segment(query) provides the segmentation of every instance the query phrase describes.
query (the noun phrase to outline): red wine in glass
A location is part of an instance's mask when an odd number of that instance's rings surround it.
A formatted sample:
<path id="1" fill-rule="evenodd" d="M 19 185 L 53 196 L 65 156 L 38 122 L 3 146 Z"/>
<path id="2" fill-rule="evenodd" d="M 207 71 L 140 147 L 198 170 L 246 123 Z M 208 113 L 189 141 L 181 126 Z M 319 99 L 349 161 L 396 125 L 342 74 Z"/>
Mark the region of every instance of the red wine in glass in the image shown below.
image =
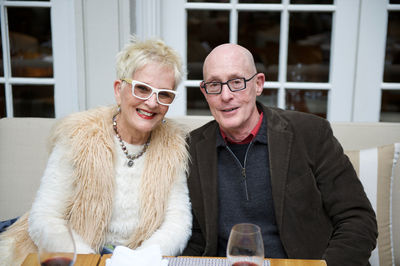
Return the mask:
<path id="1" fill-rule="evenodd" d="M 257 266 L 257 265 L 256 263 L 243 261 L 244 262 L 237 262 L 233 263 L 233 266 Z"/>
<path id="2" fill-rule="evenodd" d="M 72 265 L 72 259 L 63 257 L 53 257 L 55 258 L 50 258 L 46 260 L 43 262 L 41 262 L 41 266 L 68 266 Z"/>

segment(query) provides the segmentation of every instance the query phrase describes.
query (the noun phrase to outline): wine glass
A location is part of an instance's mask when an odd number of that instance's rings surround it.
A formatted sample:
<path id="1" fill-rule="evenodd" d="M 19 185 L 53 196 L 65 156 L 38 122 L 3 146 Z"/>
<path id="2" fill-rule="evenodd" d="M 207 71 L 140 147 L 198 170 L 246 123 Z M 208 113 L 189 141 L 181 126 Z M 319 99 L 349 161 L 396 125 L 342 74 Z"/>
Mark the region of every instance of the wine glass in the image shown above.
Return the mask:
<path id="1" fill-rule="evenodd" d="M 62 238 L 62 242 L 64 247 L 58 249 L 54 247 L 50 247 L 46 248 L 38 244 L 38 254 L 39 264 L 42 266 L 73 266 L 76 260 L 76 245 L 73 236 L 72 230 L 69 224 L 67 224 L 68 233 L 67 236 Z"/>
<path id="2" fill-rule="evenodd" d="M 234 225 L 231 230 L 228 242 L 227 251 L 227 256 L 229 265 L 238 266 L 262 266 L 264 262 L 264 247 L 260 227 L 254 224 L 248 223 L 243 223 Z"/>

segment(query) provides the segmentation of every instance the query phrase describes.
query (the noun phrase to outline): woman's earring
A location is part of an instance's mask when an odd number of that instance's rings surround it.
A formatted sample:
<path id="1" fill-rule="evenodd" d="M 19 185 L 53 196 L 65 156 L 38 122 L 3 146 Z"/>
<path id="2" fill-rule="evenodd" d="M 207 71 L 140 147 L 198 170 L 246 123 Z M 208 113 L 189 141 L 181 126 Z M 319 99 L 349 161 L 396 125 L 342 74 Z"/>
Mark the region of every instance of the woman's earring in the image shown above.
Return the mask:
<path id="1" fill-rule="evenodd" d="M 166 123 L 166 120 L 164 119 L 163 118 L 162 123 Z"/>
<path id="2" fill-rule="evenodd" d="M 119 104 L 118 107 L 117 112 L 120 113 L 121 112 L 121 108 Z"/>

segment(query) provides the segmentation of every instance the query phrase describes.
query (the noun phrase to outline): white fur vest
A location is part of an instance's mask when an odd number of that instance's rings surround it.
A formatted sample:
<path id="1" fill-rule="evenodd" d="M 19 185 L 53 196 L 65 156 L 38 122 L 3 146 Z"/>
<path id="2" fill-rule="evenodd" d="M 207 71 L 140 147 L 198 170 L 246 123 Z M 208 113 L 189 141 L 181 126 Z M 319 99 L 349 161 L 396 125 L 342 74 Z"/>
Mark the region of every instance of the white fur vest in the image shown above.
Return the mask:
<path id="1" fill-rule="evenodd" d="M 72 227 L 96 252 L 103 246 L 107 229 L 111 216 L 114 191 L 114 147 L 112 118 L 116 111 L 116 107 L 101 107 L 92 110 L 73 114 L 59 121 L 53 129 L 50 139 L 50 151 L 57 142 L 70 147 L 70 151 L 65 155 L 72 163 L 74 171 L 74 192 L 70 204 L 65 213 L 65 219 L 70 221 Z M 147 150 L 145 165 L 140 182 L 139 197 L 140 201 L 139 224 L 130 238 L 128 247 L 133 248 L 138 247 L 158 229 L 163 221 L 170 191 L 178 173 L 187 170 L 188 156 L 185 139 L 187 131 L 171 120 L 166 119 L 166 123 L 159 124 L 152 132 L 150 145 Z M 12 245 L 13 261 L 21 261 L 30 252 L 36 252 L 36 247 L 28 234 L 28 212 L 0 236 L 0 246 L 7 244 Z"/>

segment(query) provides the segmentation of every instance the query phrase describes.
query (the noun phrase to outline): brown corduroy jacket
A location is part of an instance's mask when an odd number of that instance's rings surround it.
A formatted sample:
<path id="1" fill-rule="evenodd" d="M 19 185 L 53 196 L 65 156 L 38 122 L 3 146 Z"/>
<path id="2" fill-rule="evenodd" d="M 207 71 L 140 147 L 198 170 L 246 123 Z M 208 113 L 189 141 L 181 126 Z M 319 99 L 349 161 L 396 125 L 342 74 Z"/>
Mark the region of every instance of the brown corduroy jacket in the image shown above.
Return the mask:
<path id="1" fill-rule="evenodd" d="M 326 259 L 328 266 L 345 265 L 367 265 L 371 252 L 376 247 L 377 229 L 376 216 L 360 182 L 351 164 L 339 143 L 333 135 L 329 122 L 319 117 L 309 114 L 266 107 L 258 104 L 267 120 L 268 145 L 270 161 L 270 171 L 274 209 L 282 243 L 289 258 L 304 259 Z M 193 227 L 192 236 L 183 255 L 204 256 L 217 256 L 218 240 L 218 191 L 216 135 L 218 131 L 218 123 L 213 121 L 193 131 L 188 139 L 191 158 L 190 173 L 188 181 L 193 213 Z"/>

